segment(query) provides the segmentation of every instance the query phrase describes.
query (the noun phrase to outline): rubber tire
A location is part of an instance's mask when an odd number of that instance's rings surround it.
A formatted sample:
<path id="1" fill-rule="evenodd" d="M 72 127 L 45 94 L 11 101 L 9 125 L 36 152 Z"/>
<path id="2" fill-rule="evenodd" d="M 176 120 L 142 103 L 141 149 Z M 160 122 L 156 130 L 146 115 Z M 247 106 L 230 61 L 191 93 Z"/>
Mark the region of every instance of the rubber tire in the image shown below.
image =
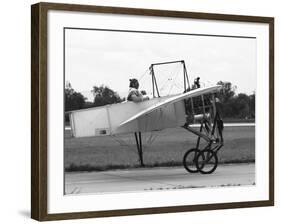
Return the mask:
<path id="1" fill-rule="evenodd" d="M 183 165 L 186 170 L 191 173 L 197 173 L 199 171 L 196 165 L 196 161 L 195 161 L 199 154 L 200 154 L 200 150 L 196 149 L 197 148 L 193 148 L 189 150 L 184 154 L 183 161 Z M 194 155 L 194 163 L 196 170 L 194 169 L 189 168 L 188 163 L 187 165 L 186 160 L 191 153 L 198 153 L 196 154 Z M 196 158 L 195 156 L 196 155 Z"/>
<path id="2" fill-rule="evenodd" d="M 206 150 L 202 150 L 198 155 L 196 159 L 196 166 L 198 171 L 203 174 L 209 174 L 213 173 L 216 169 L 218 164 L 218 159 L 217 154 L 213 151 L 209 149 L 204 149 Z M 214 158 L 215 160 L 214 164 L 213 165 L 212 169 L 206 171 L 204 170 L 205 164 L 203 164 L 203 167 L 201 163 L 200 166 L 198 162 L 200 158 L 201 157 L 203 156 L 208 153 L 211 153 L 211 158 Z"/>

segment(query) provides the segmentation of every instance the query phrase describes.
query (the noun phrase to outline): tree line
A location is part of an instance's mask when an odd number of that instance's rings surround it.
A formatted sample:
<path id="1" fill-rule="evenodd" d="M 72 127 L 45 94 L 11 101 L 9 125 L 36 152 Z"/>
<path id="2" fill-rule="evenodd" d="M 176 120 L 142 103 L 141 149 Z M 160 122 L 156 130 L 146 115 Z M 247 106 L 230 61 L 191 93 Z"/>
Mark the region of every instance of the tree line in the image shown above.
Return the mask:
<path id="1" fill-rule="evenodd" d="M 83 94 L 74 90 L 70 82 L 66 82 L 64 97 L 65 101 L 65 112 L 73 111 L 74 110 L 85 109 L 94 107 L 103 106 L 108 104 L 119 103 L 125 100 L 125 98 L 121 99 L 117 92 L 114 91 L 107 86 L 103 85 L 99 86 L 93 86 L 91 92 L 93 95 L 94 99 L 91 103 L 87 98 L 83 96 Z M 65 115 L 65 119 L 68 123 L 69 117 L 67 113 Z"/>
<path id="2" fill-rule="evenodd" d="M 223 87 L 217 95 L 218 100 L 217 105 L 218 110 L 220 113 L 222 118 L 237 119 L 255 119 L 255 93 L 249 95 L 242 93 L 236 94 L 236 86 L 233 86 L 231 82 L 224 82 L 220 81 L 216 84 L 222 85 Z M 64 95 L 65 99 L 65 112 L 82 109 L 103 106 L 108 104 L 119 103 L 125 100 L 125 98 L 121 98 L 116 91 L 105 85 L 97 86 L 93 86 L 91 93 L 93 94 L 94 100 L 90 101 L 81 93 L 74 90 L 69 82 L 67 82 L 65 87 L 65 91 Z M 65 118 L 66 121 L 70 121 L 67 112 Z"/>
<path id="3" fill-rule="evenodd" d="M 219 93 L 218 92 L 217 98 L 220 100 L 217 102 L 217 106 L 218 110 L 223 118 L 249 119 L 255 119 L 255 91 L 251 94 L 240 93 L 236 94 L 236 86 L 233 86 L 231 82 L 223 82 L 221 81 L 216 84 L 222 85 L 223 87 Z"/>

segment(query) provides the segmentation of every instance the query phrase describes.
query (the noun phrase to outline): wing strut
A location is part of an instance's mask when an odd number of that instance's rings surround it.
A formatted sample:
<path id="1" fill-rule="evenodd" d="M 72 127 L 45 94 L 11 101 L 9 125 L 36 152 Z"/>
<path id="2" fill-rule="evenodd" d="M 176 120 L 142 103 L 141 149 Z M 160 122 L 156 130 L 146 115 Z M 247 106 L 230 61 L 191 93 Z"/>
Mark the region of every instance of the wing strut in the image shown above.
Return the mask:
<path id="1" fill-rule="evenodd" d="M 135 136 L 137 148 L 139 156 L 140 164 L 143 168 L 144 166 L 143 157 L 142 142 L 141 132 L 135 132 L 134 134 Z"/>

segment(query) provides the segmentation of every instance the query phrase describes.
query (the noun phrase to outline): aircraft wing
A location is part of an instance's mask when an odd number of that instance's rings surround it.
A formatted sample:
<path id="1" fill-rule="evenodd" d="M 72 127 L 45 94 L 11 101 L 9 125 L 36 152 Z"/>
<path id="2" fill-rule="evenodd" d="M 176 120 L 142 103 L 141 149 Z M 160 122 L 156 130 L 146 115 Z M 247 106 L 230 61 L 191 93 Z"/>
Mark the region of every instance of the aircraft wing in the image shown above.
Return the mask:
<path id="1" fill-rule="evenodd" d="M 169 105 L 174 104 L 185 99 L 202 95 L 202 94 L 206 94 L 216 92 L 222 87 L 220 85 L 216 85 L 214 86 L 201 88 L 195 89 L 185 93 L 179 95 L 173 96 L 169 98 L 164 98 L 163 101 L 160 101 L 153 105 L 145 109 L 126 120 L 119 125 L 119 128 L 123 128 L 128 125 L 128 126 L 133 122 L 144 117 L 144 116 L 148 116 L 154 112 L 155 110 L 167 107 Z"/>

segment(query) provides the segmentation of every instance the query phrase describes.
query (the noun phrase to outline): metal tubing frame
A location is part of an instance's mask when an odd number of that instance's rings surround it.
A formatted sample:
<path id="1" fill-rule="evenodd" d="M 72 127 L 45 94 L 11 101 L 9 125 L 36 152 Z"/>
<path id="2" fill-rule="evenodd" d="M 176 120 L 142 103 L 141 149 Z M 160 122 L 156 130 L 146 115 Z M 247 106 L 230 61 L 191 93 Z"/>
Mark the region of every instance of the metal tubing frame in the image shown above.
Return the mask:
<path id="1" fill-rule="evenodd" d="M 202 138 L 208 142 L 210 142 L 210 138 L 204 134 L 203 134 L 199 131 L 196 130 L 188 125 L 185 125 L 181 127 L 183 127 L 183 128 L 198 136 Z"/>
<path id="2" fill-rule="evenodd" d="M 196 146 L 197 150 L 199 147 L 201 137 L 202 138 L 208 143 L 206 147 L 210 147 L 213 143 L 213 139 L 208 136 L 207 135 L 202 133 L 203 125 L 205 124 L 203 120 L 201 123 L 200 130 L 198 131 L 195 129 L 189 126 L 187 123 L 183 126 L 181 126 L 185 129 L 198 136 Z M 223 142 L 222 130 L 219 129 L 217 123 L 219 119 L 220 121 L 220 117 L 217 111 L 216 114 L 214 118 L 213 126 L 210 131 L 211 131 L 211 137 L 213 137 L 215 132 L 215 129 L 218 128 L 219 136 L 220 140 L 219 145 L 215 146 L 215 147 L 213 150 L 216 152 L 224 145 Z"/>
<path id="3" fill-rule="evenodd" d="M 184 61 L 182 61 L 183 65 L 184 73 L 184 77 L 185 87 L 184 85 L 185 91 L 184 92 L 191 90 L 190 89 L 190 85 L 187 72 L 186 66 Z M 186 87 L 186 82 L 188 86 L 188 88 L 186 88 Z"/>
<path id="4" fill-rule="evenodd" d="M 199 136 L 198 135 L 196 146 L 197 150 L 199 147 L 201 137 Z M 200 134 L 202 131 L 203 127 L 203 123 L 201 123 L 200 130 Z"/>
<path id="5" fill-rule="evenodd" d="M 141 131 L 140 133 L 139 131 L 137 136 L 137 132 L 134 133 L 137 147 L 139 157 L 140 163 L 141 166 L 144 167 L 143 156 L 142 144 Z"/>
<path id="6" fill-rule="evenodd" d="M 153 75 L 154 77 L 153 73 L 153 69 L 152 65 L 149 67 L 152 78 L 152 84 L 153 98 L 155 97 L 154 81 Z"/>
<path id="7" fill-rule="evenodd" d="M 182 63 L 185 61 L 183 60 L 178 60 L 174 61 L 170 61 L 166 62 L 156 63 L 151 64 L 151 66 L 158 65 L 170 64 L 175 63 Z"/>
<path id="8" fill-rule="evenodd" d="M 176 63 L 181 63 L 183 66 L 184 84 L 184 93 L 189 90 L 190 90 L 190 85 L 189 81 L 185 64 L 184 60 L 176 60 L 178 61 L 173 61 L 158 63 L 154 63 L 150 65 L 150 70 L 152 78 L 152 83 L 153 95 L 153 99 L 155 96 L 155 87 L 157 92 L 158 97 L 160 97 L 160 96 L 156 79 L 153 66 L 162 65 Z M 188 89 L 187 87 L 188 85 Z"/>
<path id="9" fill-rule="evenodd" d="M 153 94 L 153 98 L 155 98 L 155 89 L 156 87 L 157 94 L 159 98 L 160 96 L 157 83 L 156 78 L 154 72 L 153 63 L 150 67 L 150 70 L 152 78 L 152 84 Z"/>

